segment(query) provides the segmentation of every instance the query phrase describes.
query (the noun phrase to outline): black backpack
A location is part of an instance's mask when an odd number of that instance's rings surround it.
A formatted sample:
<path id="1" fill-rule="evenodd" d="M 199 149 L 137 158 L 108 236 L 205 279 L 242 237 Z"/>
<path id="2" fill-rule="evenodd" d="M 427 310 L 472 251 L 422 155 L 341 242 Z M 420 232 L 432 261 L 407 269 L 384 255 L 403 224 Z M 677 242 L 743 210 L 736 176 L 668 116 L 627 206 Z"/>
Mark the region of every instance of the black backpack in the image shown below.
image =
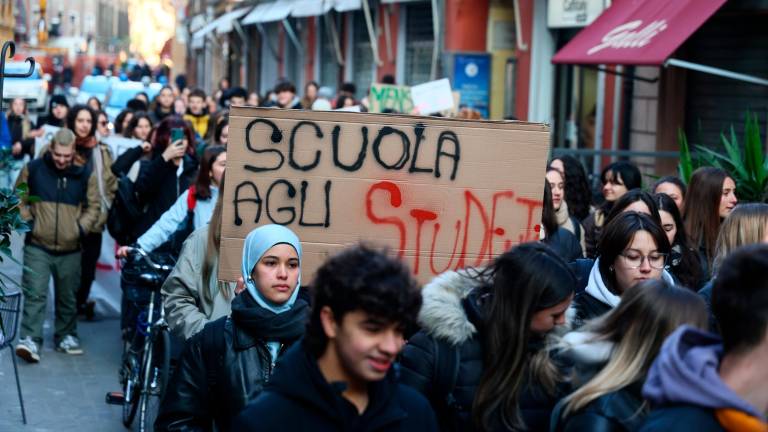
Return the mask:
<path id="1" fill-rule="evenodd" d="M 135 232 L 136 223 L 143 217 L 144 210 L 139 202 L 138 198 L 134 189 L 134 182 L 126 175 L 122 173 L 118 179 L 116 194 L 108 214 L 107 227 L 109 233 L 119 245 L 129 245 L 134 243 L 137 239 Z"/>

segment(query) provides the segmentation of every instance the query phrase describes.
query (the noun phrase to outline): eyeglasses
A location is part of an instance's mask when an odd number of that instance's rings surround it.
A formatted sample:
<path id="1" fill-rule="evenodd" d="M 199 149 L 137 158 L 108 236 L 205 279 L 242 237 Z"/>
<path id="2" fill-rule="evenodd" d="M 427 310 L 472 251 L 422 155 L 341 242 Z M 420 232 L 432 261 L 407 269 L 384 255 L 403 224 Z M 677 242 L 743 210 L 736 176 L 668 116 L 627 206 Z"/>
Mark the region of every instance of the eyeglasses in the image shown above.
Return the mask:
<path id="1" fill-rule="evenodd" d="M 643 262 L 647 259 L 650 266 L 655 269 L 663 269 L 666 264 L 668 254 L 664 253 L 653 253 L 648 256 L 630 252 L 631 253 L 621 253 L 620 256 L 622 256 L 627 267 L 631 269 L 636 269 L 642 266 Z"/>
<path id="2" fill-rule="evenodd" d="M 97 123 L 101 126 L 107 126 L 108 124 L 108 122 L 106 121 L 100 121 Z"/>

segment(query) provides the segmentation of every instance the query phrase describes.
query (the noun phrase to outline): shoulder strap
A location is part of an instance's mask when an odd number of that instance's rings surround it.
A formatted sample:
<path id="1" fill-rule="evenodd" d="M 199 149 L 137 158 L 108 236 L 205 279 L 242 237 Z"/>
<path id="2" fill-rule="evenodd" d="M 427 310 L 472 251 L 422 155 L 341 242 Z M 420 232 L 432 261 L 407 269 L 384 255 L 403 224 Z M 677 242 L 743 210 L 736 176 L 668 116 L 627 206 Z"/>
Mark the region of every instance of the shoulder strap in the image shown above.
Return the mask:
<path id="1" fill-rule="evenodd" d="M 189 187 L 188 192 L 187 201 L 188 211 L 194 211 L 196 204 L 197 197 L 196 196 L 196 187 L 194 184 Z"/>
<path id="2" fill-rule="evenodd" d="M 456 403 L 453 393 L 457 380 L 459 371 L 460 356 L 458 347 L 453 346 L 446 342 L 433 337 L 434 349 L 434 368 L 435 386 L 434 390 L 439 402 L 445 406 L 450 411 Z"/>

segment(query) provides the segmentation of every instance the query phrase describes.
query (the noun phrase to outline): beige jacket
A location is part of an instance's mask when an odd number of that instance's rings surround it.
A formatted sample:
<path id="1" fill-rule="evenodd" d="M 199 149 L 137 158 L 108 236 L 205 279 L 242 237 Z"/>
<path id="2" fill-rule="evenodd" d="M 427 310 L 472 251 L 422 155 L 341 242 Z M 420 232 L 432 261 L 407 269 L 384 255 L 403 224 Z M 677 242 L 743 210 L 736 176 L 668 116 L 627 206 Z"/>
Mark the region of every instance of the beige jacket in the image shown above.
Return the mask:
<path id="1" fill-rule="evenodd" d="M 207 248 L 208 224 L 194 231 L 184 243 L 177 263 L 162 287 L 162 292 L 165 296 L 165 310 L 170 328 L 173 334 L 180 338 L 187 339 L 201 330 L 207 322 L 229 315 L 231 311 L 231 302 L 234 297 L 235 283 L 217 281 L 216 276 L 218 272 L 218 259 L 215 265 L 209 281 L 202 283 L 202 270 Z M 211 295 L 214 301 L 208 302 L 201 294 L 204 289 L 212 290 Z"/>

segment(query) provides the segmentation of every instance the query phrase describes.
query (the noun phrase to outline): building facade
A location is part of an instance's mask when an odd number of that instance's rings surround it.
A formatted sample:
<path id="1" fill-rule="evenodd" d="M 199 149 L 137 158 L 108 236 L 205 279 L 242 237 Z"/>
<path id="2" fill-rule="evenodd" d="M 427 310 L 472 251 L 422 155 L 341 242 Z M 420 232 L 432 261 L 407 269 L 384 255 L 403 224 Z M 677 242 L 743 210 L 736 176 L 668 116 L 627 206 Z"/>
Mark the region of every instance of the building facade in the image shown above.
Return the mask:
<path id="1" fill-rule="evenodd" d="M 193 0 L 189 5 L 184 26 L 189 35 L 187 73 L 191 81 L 211 92 L 222 77 L 264 95 L 278 80 L 289 79 L 300 89 L 310 80 L 337 90 L 342 82 L 354 82 L 360 98 L 385 75 L 393 75 L 399 85 L 413 85 L 448 76 L 456 90 L 477 69 L 463 68 L 465 58 L 477 57 L 484 80 L 474 80 L 465 87 L 485 98 L 486 117 L 493 119 L 515 119 L 550 123 L 552 130 L 552 144 L 557 152 L 574 152 L 595 170 L 611 160 L 629 155 L 647 171 L 662 174 L 674 172 L 679 131 L 685 132 L 689 140 L 713 147 L 718 146 L 720 133 L 732 124 L 740 125 L 747 109 L 758 114 L 763 122 L 768 114 L 768 87 L 758 80 L 768 78 L 768 28 L 760 24 L 768 8 L 768 0 L 704 0 L 714 12 L 700 21 L 673 50 L 669 57 L 736 73 L 720 75 L 664 63 L 642 65 L 642 55 L 626 63 L 589 64 L 579 61 L 555 62 L 559 52 L 609 14 L 630 13 L 637 3 L 630 0 L 347 0 L 278 0 L 245 2 Z M 643 5 L 646 10 L 657 8 L 662 15 L 671 8 L 697 7 L 693 0 L 650 0 Z M 757 77 L 758 81 L 738 79 L 737 75 Z"/>

